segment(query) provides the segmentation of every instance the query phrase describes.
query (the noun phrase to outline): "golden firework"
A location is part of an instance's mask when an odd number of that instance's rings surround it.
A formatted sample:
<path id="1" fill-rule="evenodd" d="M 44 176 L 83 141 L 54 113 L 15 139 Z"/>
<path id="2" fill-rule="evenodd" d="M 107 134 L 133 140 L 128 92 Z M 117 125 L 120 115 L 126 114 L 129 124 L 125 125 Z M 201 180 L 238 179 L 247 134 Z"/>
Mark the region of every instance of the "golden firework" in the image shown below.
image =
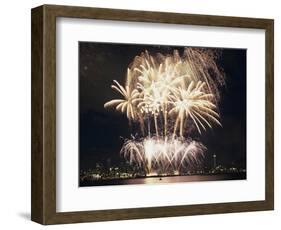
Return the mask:
<path id="1" fill-rule="evenodd" d="M 182 57 L 176 49 L 172 55 L 157 54 L 153 56 L 146 51 L 139 56 L 136 56 L 127 71 L 126 81 L 124 86 L 120 85 L 115 79 L 111 87 L 116 91 L 121 94 L 123 98 L 118 99 L 114 99 L 104 104 L 105 108 L 113 106 L 118 111 L 125 114 L 129 120 L 140 124 L 143 136 L 141 140 L 127 140 L 124 145 L 121 151 L 129 161 L 139 164 L 146 162 L 146 169 L 150 172 L 154 165 L 161 165 L 167 168 L 167 164 L 171 166 L 177 163 L 178 167 L 189 159 L 194 163 L 197 151 L 201 154 L 204 148 L 200 143 L 189 141 L 185 141 L 193 127 L 201 134 L 207 127 L 212 128 L 213 124 L 220 125 L 220 117 L 217 109 L 218 103 L 220 97 L 218 87 L 224 84 L 224 78 L 215 61 L 216 57 L 216 53 L 212 52 L 208 49 L 190 48 L 185 48 Z"/>

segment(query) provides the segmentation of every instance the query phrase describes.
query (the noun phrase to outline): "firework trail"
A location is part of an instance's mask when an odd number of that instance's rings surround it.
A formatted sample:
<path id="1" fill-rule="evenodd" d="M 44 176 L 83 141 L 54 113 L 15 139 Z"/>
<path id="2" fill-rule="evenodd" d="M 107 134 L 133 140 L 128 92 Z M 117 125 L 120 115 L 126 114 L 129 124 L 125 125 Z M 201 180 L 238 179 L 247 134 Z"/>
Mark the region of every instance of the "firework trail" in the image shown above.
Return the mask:
<path id="1" fill-rule="evenodd" d="M 204 152 L 206 148 L 200 143 L 189 139 L 182 139 L 171 137 L 167 137 L 166 139 L 158 138 L 156 136 L 151 138 L 147 137 L 138 141 L 134 140 L 126 140 L 121 150 L 121 153 L 131 164 L 136 163 L 139 167 L 143 167 L 149 175 L 152 172 L 156 172 L 157 174 L 161 174 L 169 172 L 180 172 L 182 168 L 186 168 L 195 164 L 200 164 L 204 158 Z"/>
<path id="2" fill-rule="evenodd" d="M 213 124 L 220 125 L 218 108 L 218 104 L 220 97 L 218 88 L 224 84 L 224 77 L 221 71 L 216 64 L 217 53 L 209 49 L 195 48 L 185 48 L 181 57 L 176 49 L 172 55 L 164 55 L 159 53 L 153 57 L 146 51 L 135 57 L 127 71 L 125 86 L 120 85 L 115 79 L 112 89 L 118 92 L 122 97 L 105 103 L 104 107 L 114 107 L 127 116 L 129 123 L 133 122 L 139 124 L 143 137 L 138 140 L 126 140 L 121 150 L 121 154 L 132 164 L 136 164 L 144 168 L 148 175 L 152 171 L 156 172 L 174 170 L 178 171 L 191 165 L 200 163 L 206 149 L 201 143 L 191 140 L 188 131 L 195 129 L 200 134 L 208 128 L 212 128 Z"/>

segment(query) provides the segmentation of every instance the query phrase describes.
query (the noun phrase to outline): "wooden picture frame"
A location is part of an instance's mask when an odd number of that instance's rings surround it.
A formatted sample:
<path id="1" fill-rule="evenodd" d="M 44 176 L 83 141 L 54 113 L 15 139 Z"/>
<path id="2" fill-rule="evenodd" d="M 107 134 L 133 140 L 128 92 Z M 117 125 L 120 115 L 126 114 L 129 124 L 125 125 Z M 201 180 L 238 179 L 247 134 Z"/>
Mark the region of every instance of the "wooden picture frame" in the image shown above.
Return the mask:
<path id="1" fill-rule="evenodd" d="M 149 218 L 177 216 L 251 211 L 268 210 L 273 210 L 274 206 L 274 74 L 274 21 L 270 19 L 263 19 L 216 16 L 170 13 L 137 11 L 81 7 L 46 5 L 32 9 L 32 130 L 32 193 L 31 220 L 43 224 L 57 224 L 83 222 Z M 265 141 L 266 145 L 265 154 L 265 200 L 259 201 L 206 204 L 138 208 L 92 211 L 66 212 L 56 212 L 56 205 L 56 21 L 56 17 L 66 17 L 92 19 L 115 20 L 138 22 L 163 23 L 226 27 L 249 28 L 261 29 L 265 30 L 266 49 L 265 53 L 266 67 L 265 75 L 266 79 L 266 128 Z"/>

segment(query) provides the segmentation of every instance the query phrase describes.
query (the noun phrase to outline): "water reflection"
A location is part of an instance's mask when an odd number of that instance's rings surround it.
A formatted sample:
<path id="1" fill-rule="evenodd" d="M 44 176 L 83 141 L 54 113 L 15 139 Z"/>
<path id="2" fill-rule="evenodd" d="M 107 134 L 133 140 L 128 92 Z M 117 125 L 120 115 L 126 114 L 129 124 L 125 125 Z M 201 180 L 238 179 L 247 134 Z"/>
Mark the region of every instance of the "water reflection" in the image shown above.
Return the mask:
<path id="1" fill-rule="evenodd" d="M 246 179 L 246 174 L 244 173 L 236 173 L 234 174 L 230 174 L 208 175 L 200 175 L 180 176 L 158 177 L 137 178 L 131 179 L 123 179 L 107 180 L 89 181 L 81 183 L 80 186 L 93 186 L 112 185 L 118 185 L 139 184 L 151 184 L 172 183 L 187 182 L 204 181 L 208 181 L 229 180 L 239 180 Z"/>

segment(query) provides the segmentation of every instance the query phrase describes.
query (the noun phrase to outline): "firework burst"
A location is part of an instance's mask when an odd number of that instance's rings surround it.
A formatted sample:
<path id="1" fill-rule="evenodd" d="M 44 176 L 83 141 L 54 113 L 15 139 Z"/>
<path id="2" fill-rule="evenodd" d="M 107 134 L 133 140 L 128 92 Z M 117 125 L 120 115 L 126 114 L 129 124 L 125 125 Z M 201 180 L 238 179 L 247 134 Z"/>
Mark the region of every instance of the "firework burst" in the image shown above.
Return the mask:
<path id="1" fill-rule="evenodd" d="M 197 165 L 201 163 L 204 158 L 204 152 L 206 148 L 200 143 L 190 139 L 186 139 L 170 137 L 166 137 L 166 139 L 160 138 L 156 137 L 147 137 L 143 139 L 137 140 L 126 140 L 121 150 L 121 154 L 132 164 L 136 164 L 140 167 L 144 168 L 148 174 L 154 173 L 161 174 L 169 172 L 179 172 L 183 169 L 193 165 Z"/>
<path id="2" fill-rule="evenodd" d="M 191 140 L 189 136 L 190 128 L 194 128 L 200 134 L 208 128 L 212 128 L 214 124 L 220 125 L 218 109 L 219 93 L 219 86 L 224 85 L 224 80 L 222 72 L 220 71 L 215 62 L 217 54 L 208 49 L 190 48 L 185 48 L 182 56 L 175 50 L 173 55 L 167 55 L 159 54 L 152 56 L 146 51 L 139 56 L 136 56 L 133 62 L 128 69 L 124 87 L 115 80 L 111 87 L 123 97 L 119 99 L 115 99 L 105 103 L 104 107 L 115 107 L 115 109 L 125 114 L 129 120 L 139 124 L 143 137 L 138 140 L 126 140 L 121 150 L 122 155 L 132 164 L 136 164 L 144 168 L 148 174 L 152 171 L 180 170 L 188 167 L 192 164 L 200 164 L 205 148 L 201 143 Z M 187 124 L 192 127 L 187 128 Z"/>

